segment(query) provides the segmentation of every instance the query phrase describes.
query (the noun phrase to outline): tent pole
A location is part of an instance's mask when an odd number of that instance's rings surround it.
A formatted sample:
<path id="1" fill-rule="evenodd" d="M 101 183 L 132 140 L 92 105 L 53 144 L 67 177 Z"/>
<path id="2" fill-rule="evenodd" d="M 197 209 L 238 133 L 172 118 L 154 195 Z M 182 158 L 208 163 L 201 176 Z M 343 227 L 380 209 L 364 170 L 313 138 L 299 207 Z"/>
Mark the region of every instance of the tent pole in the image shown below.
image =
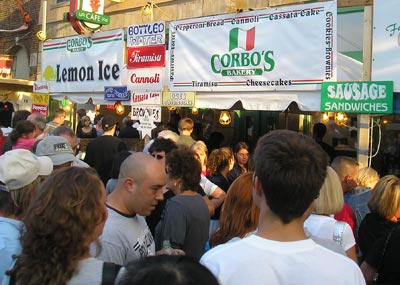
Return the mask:
<path id="1" fill-rule="evenodd" d="M 363 45 L 363 64 L 362 81 L 371 81 L 372 54 L 372 42 L 373 20 L 373 5 L 369 6 L 364 6 L 364 22 Z M 359 114 L 357 119 L 358 129 L 358 134 L 357 141 L 358 139 L 357 159 L 360 165 L 360 169 L 362 167 L 370 166 L 369 151 L 370 139 L 370 115 L 366 114 Z"/>

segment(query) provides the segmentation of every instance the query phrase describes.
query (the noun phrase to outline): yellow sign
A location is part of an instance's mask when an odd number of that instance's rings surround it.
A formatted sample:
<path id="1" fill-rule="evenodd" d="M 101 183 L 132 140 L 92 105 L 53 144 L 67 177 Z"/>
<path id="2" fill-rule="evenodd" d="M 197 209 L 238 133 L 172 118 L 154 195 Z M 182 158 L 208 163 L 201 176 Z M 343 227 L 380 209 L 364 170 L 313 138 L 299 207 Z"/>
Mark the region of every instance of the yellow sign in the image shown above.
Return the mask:
<path id="1" fill-rule="evenodd" d="M 187 107 L 191 107 L 195 105 L 195 92 L 177 92 L 179 91 L 174 92 L 164 91 L 166 92 L 162 92 L 162 105 L 165 106 Z"/>
<path id="2" fill-rule="evenodd" d="M 48 94 L 34 93 L 32 95 L 32 104 L 44 105 L 48 105 L 49 103 L 49 96 Z"/>

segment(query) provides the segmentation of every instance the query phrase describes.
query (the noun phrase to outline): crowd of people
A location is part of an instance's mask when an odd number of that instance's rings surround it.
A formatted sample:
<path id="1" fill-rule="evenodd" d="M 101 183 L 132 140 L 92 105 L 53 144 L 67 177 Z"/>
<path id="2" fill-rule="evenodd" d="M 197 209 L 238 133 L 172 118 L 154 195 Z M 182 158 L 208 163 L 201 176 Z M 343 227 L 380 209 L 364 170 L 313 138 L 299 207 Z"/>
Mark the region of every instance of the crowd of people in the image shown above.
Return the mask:
<path id="1" fill-rule="evenodd" d="M 322 143 L 323 127 L 316 123 L 314 138 L 293 131 L 283 130 L 271 131 L 260 138 L 253 152 L 245 142 L 239 142 L 232 147 L 214 146 L 209 150 L 206 142 L 193 137 L 194 122 L 189 118 L 180 119 L 175 133 L 172 129 L 161 129 L 142 151 L 133 152 L 116 133 L 117 122 L 112 115 L 97 115 L 93 124 L 84 112 L 79 113 L 80 123 L 75 132 L 64 124 L 65 112 L 60 108 L 46 125 L 44 116 L 17 111 L 13 119 L 14 129 L 4 141 L 0 158 L 0 284 L 182 284 L 364 284 L 372 282 L 379 284 L 400 284 L 400 276 L 396 261 L 400 234 L 398 223 L 400 216 L 400 182 L 397 176 L 388 175 L 381 178 L 372 167 L 360 168 L 357 161 L 349 157 L 332 155 L 331 149 Z M 125 118 L 118 135 L 137 138 L 139 134 L 130 118 Z M 86 148 L 86 155 L 82 161 L 78 154 L 78 138 L 93 138 Z"/>

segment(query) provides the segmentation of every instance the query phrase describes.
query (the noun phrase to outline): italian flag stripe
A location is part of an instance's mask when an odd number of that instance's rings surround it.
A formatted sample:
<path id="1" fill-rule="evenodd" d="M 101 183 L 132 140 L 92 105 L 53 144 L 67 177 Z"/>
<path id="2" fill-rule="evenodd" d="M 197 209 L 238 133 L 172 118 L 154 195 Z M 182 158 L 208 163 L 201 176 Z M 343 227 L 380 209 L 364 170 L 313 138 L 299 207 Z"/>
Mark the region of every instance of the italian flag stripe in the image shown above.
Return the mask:
<path id="1" fill-rule="evenodd" d="M 241 48 L 245 50 L 250 50 L 254 48 L 255 34 L 255 29 L 254 27 L 251 29 L 246 31 L 239 28 L 235 28 L 230 31 L 230 35 L 229 50 L 230 51 L 236 48 Z"/>

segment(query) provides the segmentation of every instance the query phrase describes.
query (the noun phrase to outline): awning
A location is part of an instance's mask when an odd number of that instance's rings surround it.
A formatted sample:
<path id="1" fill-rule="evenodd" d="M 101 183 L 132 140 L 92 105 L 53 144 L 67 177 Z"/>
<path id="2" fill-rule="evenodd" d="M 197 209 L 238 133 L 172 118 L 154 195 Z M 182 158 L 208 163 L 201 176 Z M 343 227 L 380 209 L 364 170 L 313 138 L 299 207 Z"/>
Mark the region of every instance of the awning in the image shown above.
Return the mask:
<path id="1" fill-rule="evenodd" d="M 245 110 L 257 110 L 280 111 L 286 110 L 291 103 L 296 103 L 298 107 L 301 111 L 311 111 L 318 112 L 320 109 L 321 99 L 320 90 L 311 90 L 307 91 L 290 91 L 268 92 L 231 92 L 227 93 L 223 92 L 215 93 L 198 92 L 196 98 L 196 107 L 201 108 L 230 109 L 236 102 L 241 101 L 242 105 Z M 337 77 L 339 81 L 356 81 L 361 80 L 362 72 L 362 63 L 347 56 L 340 53 L 338 53 L 337 59 L 338 73 Z"/>
<path id="2" fill-rule="evenodd" d="M 198 92 L 196 96 L 196 107 L 201 108 L 224 109 L 230 109 L 240 100 L 244 109 L 249 110 L 282 111 L 287 109 L 289 105 L 293 102 L 297 104 L 299 110 L 316 112 L 320 110 L 320 90 L 310 90 L 306 91 L 271 91 L 267 92 L 262 91 L 244 92 Z M 342 54 L 338 53 L 337 61 L 338 69 L 338 80 L 349 81 L 353 80 L 357 81 L 361 79 L 362 63 Z M 104 100 L 104 94 L 99 92 L 95 93 L 61 93 L 51 94 L 52 98 L 60 100 L 67 96 L 70 101 L 74 103 L 83 104 L 87 102 L 89 98 L 92 98 L 94 104 L 106 105 L 115 103 L 111 101 Z M 130 101 L 123 101 L 122 104 L 126 105 L 130 105 Z"/>
<path id="3" fill-rule="evenodd" d="M 33 81 L 26 80 L 20 79 L 0 79 L 0 91 L 1 93 L 13 91 L 32 92 L 33 88 Z"/>

